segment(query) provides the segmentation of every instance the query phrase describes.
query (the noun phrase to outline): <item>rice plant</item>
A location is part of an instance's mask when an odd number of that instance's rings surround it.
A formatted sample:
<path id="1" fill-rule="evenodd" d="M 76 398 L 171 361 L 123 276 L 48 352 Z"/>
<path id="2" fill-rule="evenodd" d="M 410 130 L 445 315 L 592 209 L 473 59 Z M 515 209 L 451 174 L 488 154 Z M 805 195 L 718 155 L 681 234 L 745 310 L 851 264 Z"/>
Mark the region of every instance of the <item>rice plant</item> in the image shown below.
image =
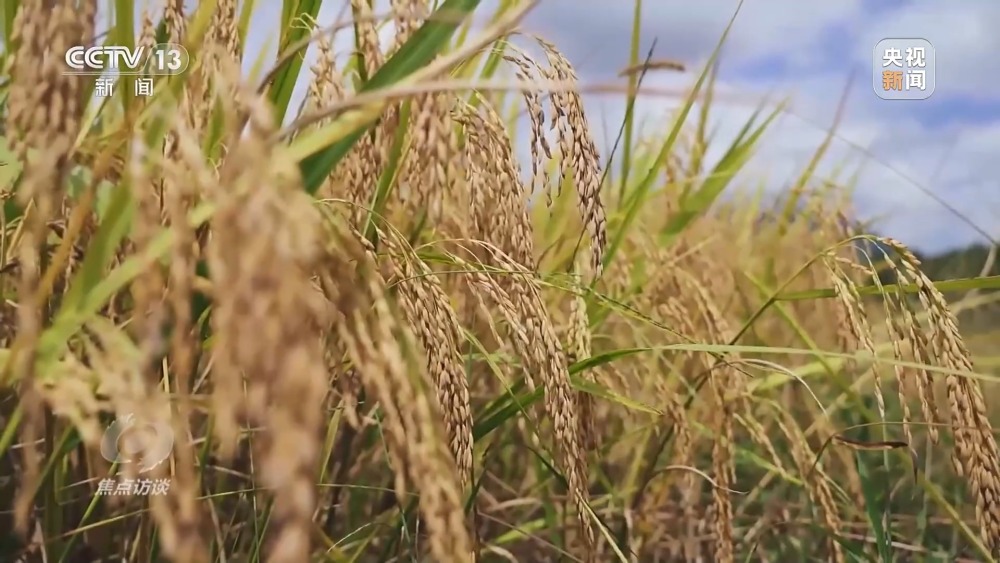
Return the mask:
<path id="1" fill-rule="evenodd" d="M 992 560 L 1000 555 L 1000 459 L 986 401 L 989 395 L 958 327 L 957 312 L 997 300 L 990 292 L 949 303 L 944 292 L 996 287 L 996 277 L 933 283 L 905 244 L 854 229 L 849 185 L 813 175 L 825 145 L 776 205 L 732 186 L 781 108 L 760 110 L 715 163 L 705 161 L 717 49 L 667 127 L 654 137 L 638 133 L 631 107 L 645 70 L 681 65 L 641 59 L 634 36 L 626 96 L 630 103 L 619 140 L 601 154 L 574 69 L 556 44 L 518 31 L 534 0 L 504 0 L 483 26 L 471 24 L 478 0 L 391 0 L 391 14 L 377 14 L 366 0 L 350 0 L 343 21 L 316 23 L 321 0 L 283 0 L 276 60 L 258 57 L 247 74 L 245 39 L 254 2 L 206 1 L 189 10 L 178 0 L 152 12 L 115 0 L 108 34 L 97 33 L 97 0 L 6 0 L 3 6 L 0 275 L 0 535 L 0 561 L 741 561 Z M 93 76 L 65 74 L 63 53 L 74 45 L 150 46 L 181 43 L 192 57 L 185 73 L 153 79 L 153 95 L 139 98 L 126 86 L 98 99 Z M 529 159 L 518 158 L 520 115 L 526 116 Z M 334 34 L 349 34 L 355 43 L 346 57 L 335 51 Z M 304 81 L 309 87 L 302 108 L 292 108 L 293 88 Z M 309 66 L 301 55 L 312 46 L 319 55 Z"/>

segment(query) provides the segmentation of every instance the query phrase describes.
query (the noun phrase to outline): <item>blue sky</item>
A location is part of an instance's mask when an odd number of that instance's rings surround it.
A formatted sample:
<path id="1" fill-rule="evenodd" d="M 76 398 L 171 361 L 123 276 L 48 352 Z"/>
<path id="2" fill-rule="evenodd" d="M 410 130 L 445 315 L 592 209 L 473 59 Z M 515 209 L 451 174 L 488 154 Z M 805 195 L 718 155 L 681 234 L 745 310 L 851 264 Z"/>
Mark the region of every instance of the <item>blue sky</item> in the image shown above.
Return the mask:
<path id="1" fill-rule="evenodd" d="M 821 142 L 852 72 L 856 74 L 848 95 L 847 110 L 823 172 L 846 160 L 862 166 L 855 199 L 859 215 L 880 218 L 876 229 L 924 251 L 934 252 L 1000 237 L 1000 167 L 995 156 L 1000 148 L 1000 61 L 992 55 L 1000 50 L 1000 38 L 989 30 L 989 22 L 1000 21 L 1000 3 L 972 0 L 950 3 L 908 1 L 842 0 L 830 3 L 783 0 L 746 0 L 735 22 L 720 68 L 721 87 L 741 99 L 761 99 L 770 92 L 790 96 L 792 110 L 769 133 L 750 170 L 765 175 L 774 190 L 782 189 Z M 626 64 L 632 4 L 592 0 L 545 0 L 526 25 L 554 40 L 579 67 L 582 79 L 610 77 Z M 659 57 L 680 59 L 696 71 L 705 60 L 737 7 L 736 0 L 719 0 L 697 3 L 662 0 L 644 3 L 642 33 L 643 53 L 655 38 Z M 937 57 L 937 91 L 924 101 L 887 101 L 877 98 L 871 85 L 871 58 L 874 45 L 884 37 L 923 37 L 935 46 Z M 719 109 L 717 119 L 719 128 L 734 134 L 754 108 L 752 103 L 733 103 Z M 666 87 L 692 83 L 693 74 L 686 76 L 650 76 L 649 80 Z M 663 101 L 649 101 L 642 110 L 656 113 Z M 608 109 L 622 103 L 603 99 L 601 104 Z M 961 220 L 945 208 L 949 206 L 966 217 Z M 579 9 L 564 10 L 573 1 Z"/>
<path id="2" fill-rule="evenodd" d="M 789 97 L 792 106 L 765 137 L 763 147 L 748 167 L 747 174 L 764 178 L 772 190 L 784 189 L 823 139 L 852 72 L 856 75 L 849 92 L 847 110 L 821 176 L 845 162 L 861 169 L 855 199 L 861 218 L 878 218 L 877 229 L 922 251 L 931 253 L 1000 237 L 1000 82 L 1000 37 L 989 26 L 1000 20 L 1000 4 L 994 0 L 966 0 L 948 3 L 913 0 L 837 0 L 833 2 L 803 2 L 799 0 L 745 0 L 724 51 L 714 119 L 722 147 L 766 96 Z M 574 64 L 583 84 L 618 82 L 617 73 L 627 65 L 633 3 L 621 0 L 543 0 L 522 26 L 553 41 Z M 681 90 L 692 83 L 737 7 L 738 0 L 646 0 L 642 20 L 642 53 L 656 40 L 656 58 L 680 59 L 692 71 L 688 73 L 650 73 L 644 83 L 654 90 Z M 937 87 L 931 99 L 920 101 L 884 101 L 876 97 L 871 84 L 871 58 L 874 45 L 885 37 L 923 37 L 935 46 L 937 57 Z M 270 36 L 273 50 L 280 1 L 258 2 L 248 41 L 247 57 L 255 57 Z M 625 107 L 621 95 L 584 94 L 595 128 L 604 120 L 615 130 Z M 644 123 L 656 125 L 679 102 L 676 96 L 644 96 L 636 106 Z M 347 0 L 326 0 L 318 18 L 321 25 L 333 24 Z M 343 56 L 351 43 L 349 31 L 340 33 L 335 44 Z M 376 0 L 376 13 L 386 13 L 388 0 Z M 489 11 L 497 0 L 484 0 L 483 9 Z M 606 138 L 605 131 L 596 131 L 595 139 Z"/>

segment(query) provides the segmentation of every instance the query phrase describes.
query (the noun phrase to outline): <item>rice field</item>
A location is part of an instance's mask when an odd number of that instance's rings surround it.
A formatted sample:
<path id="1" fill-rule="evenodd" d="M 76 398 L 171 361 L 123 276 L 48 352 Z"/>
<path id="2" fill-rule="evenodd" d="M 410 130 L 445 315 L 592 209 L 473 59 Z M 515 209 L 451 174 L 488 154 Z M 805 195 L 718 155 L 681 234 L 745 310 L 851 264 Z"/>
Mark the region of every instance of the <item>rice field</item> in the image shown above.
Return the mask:
<path id="1" fill-rule="evenodd" d="M 613 151 L 599 150 L 571 60 L 546 39 L 517 32 L 535 1 L 509 0 L 489 14 L 474 0 L 393 0 L 390 14 L 376 14 L 366 0 L 350 0 L 343 21 L 316 23 L 321 0 L 283 0 L 278 58 L 258 58 L 246 73 L 244 40 L 254 2 L 204 1 L 187 13 L 178 0 L 153 13 L 116 0 L 108 35 L 97 34 L 97 0 L 6 0 L 2 7 L 0 179 L 0 561 L 256 562 L 689 561 L 991 561 L 1000 556 L 1000 457 L 990 415 L 992 349 L 984 343 L 975 358 L 957 318 L 997 301 L 997 277 L 932 281 L 904 243 L 858 230 L 848 186 L 813 177 L 826 143 L 776 204 L 733 187 L 780 108 L 762 108 L 717 162 L 706 161 L 714 61 L 691 72 L 691 89 L 669 127 L 652 137 L 638 134 L 630 106 L 646 71 L 682 66 L 633 54 L 621 94 L 631 102 Z M 103 42 L 124 46 L 184 45 L 192 60 L 184 74 L 154 77 L 151 97 L 136 97 L 128 86 L 103 99 L 95 95 L 96 76 L 64 74 L 67 48 Z M 334 50 L 333 32 L 354 37 L 346 65 Z M 303 107 L 291 105 L 294 86 L 309 83 Z M 315 65 L 300 56 L 312 44 L 319 52 Z"/>

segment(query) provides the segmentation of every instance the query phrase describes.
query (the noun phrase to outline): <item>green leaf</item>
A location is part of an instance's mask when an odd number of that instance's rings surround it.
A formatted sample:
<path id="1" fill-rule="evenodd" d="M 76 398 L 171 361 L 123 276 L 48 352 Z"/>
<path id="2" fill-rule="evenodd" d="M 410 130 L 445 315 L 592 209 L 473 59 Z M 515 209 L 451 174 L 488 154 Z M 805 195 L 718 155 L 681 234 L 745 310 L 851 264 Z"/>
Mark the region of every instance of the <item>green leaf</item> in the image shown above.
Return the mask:
<path id="1" fill-rule="evenodd" d="M 291 46 L 296 45 L 312 33 L 306 21 L 314 21 L 322 4 L 322 0 L 285 0 L 283 4 L 282 19 L 282 33 L 278 51 L 278 60 L 282 59 L 285 50 Z M 289 58 L 282 66 L 276 75 L 268 91 L 268 98 L 274 106 L 276 122 L 281 123 L 284 119 L 305 58 L 297 55 Z M 240 26 L 249 25 L 249 14 L 245 8 L 240 19 Z"/>
<path id="2" fill-rule="evenodd" d="M 523 410 L 543 397 L 545 392 L 539 387 L 533 390 L 517 394 L 524 386 L 523 378 L 511 388 L 510 392 L 505 394 L 488 407 L 473 428 L 473 436 L 476 441 L 481 439 Z M 570 381 L 574 389 L 618 404 L 628 409 L 660 416 L 662 412 L 642 403 L 623 396 L 597 383 L 586 381 L 576 375 L 570 375 Z M 574 374 L 612 361 L 616 358 L 646 350 L 625 350 L 622 354 L 607 354 L 579 362 L 570 367 L 570 373 Z"/>
<path id="3" fill-rule="evenodd" d="M 728 185 L 732 179 L 742 168 L 751 156 L 758 141 L 765 130 L 782 111 L 783 107 L 779 106 L 768 117 L 744 142 L 743 139 L 753 125 L 761 109 L 757 110 L 706 179 L 698 190 L 681 200 L 679 211 L 670 219 L 661 237 L 662 244 L 668 244 L 694 220 L 711 207 Z"/>
<path id="4" fill-rule="evenodd" d="M 668 135 L 662 144 L 653 163 L 646 174 L 631 194 L 625 206 L 625 216 L 621 223 L 617 225 L 604 257 L 604 267 L 608 267 L 627 235 L 629 229 L 645 202 L 648 195 L 667 162 L 672 149 L 695 102 L 701 89 L 708 77 L 711 69 L 720 55 L 722 47 L 733 25 L 742 5 L 741 1 L 709 58 L 704 68 L 678 114 Z"/>
<path id="5" fill-rule="evenodd" d="M 493 414 L 480 420 L 474 424 L 473 431 L 473 437 L 475 441 L 479 441 L 508 420 L 512 419 L 515 415 L 526 407 L 534 403 L 543 397 L 543 389 L 539 387 L 534 390 L 518 396 L 512 397 L 509 395 L 505 395 L 502 400 L 502 406 Z"/>
<path id="6" fill-rule="evenodd" d="M 1000 289 L 1000 275 L 969 278 L 964 278 L 933 282 L 931 284 L 941 293 L 964 292 L 971 290 L 991 290 Z M 880 287 L 876 285 L 864 286 L 857 286 L 857 292 L 862 296 L 871 296 L 898 291 L 905 293 L 917 293 L 920 287 L 915 284 L 885 284 Z M 784 293 L 776 296 L 775 301 L 798 301 L 836 297 L 836 291 L 832 288 L 818 289 Z"/>
<path id="7" fill-rule="evenodd" d="M 154 35 L 157 44 L 170 42 L 170 38 L 168 32 L 167 23 L 167 19 L 161 19 L 159 23 L 157 24 Z"/>
<path id="8" fill-rule="evenodd" d="M 242 3 L 242 7 L 238 22 L 238 34 L 240 41 L 240 45 L 246 47 L 246 38 L 250 22 L 253 12 L 256 0 L 244 0 Z"/>
<path id="9" fill-rule="evenodd" d="M 874 535 L 880 559 L 883 563 L 892 563 L 892 556 L 890 538 L 883 524 L 883 512 L 877 493 L 878 486 L 873 479 L 868 467 L 862 460 L 860 453 L 856 453 L 855 457 L 865 503 L 865 510 Z"/>
<path id="10" fill-rule="evenodd" d="M 371 241 L 375 231 L 375 218 L 384 215 L 385 207 L 394 183 L 398 169 L 403 157 L 404 147 L 410 116 L 410 103 L 403 103 L 400 109 L 399 123 L 396 129 L 388 160 L 383 171 L 369 207 L 373 211 L 368 216 L 363 234 Z"/>
<path id="11" fill-rule="evenodd" d="M 620 196 L 624 196 L 628 183 L 630 170 L 633 164 L 632 153 L 632 147 L 634 140 L 634 106 L 636 101 L 640 75 L 636 73 L 629 73 L 628 78 L 628 92 L 626 100 L 626 110 L 624 121 L 620 187 L 621 192 Z M 642 4 L 642 0 L 635 0 L 630 44 L 629 67 L 634 67 L 639 64 L 639 57 Z"/>
<path id="12" fill-rule="evenodd" d="M 655 415 L 663 415 L 662 411 L 656 409 L 622 395 L 602 385 L 582 379 L 576 376 L 572 376 L 571 381 L 573 388 L 593 396 L 615 403 L 628 409 Z"/>
<path id="13" fill-rule="evenodd" d="M 10 40 L 13 33 L 13 23 L 20 4 L 20 0 L 6 0 L 0 4 L 0 18 L 2 18 L 2 24 L 0 42 L 5 48 L 5 55 L 11 53 L 10 49 L 11 45 Z"/>
<path id="14" fill-rule="evenodd" d="M 432 61 L 434 57 L 446 47 L 460 20 L 459 16 L 468 15 L 479 5 L 480 0 L 446 0 L 427 20 L 374 75 L 360 88 L 362 93 L 390 86 L 423 67 Z M 300 164 L 305 190 L 314 195 L 333 169 L 367 130 L 371 120 L 365 126 L 359 127 L 345 137 L 323 150 L 304 159 Z"/>
<path id="15" fill-rule="evenodd" d="M 610 363 L 618 359 L 641 353 L 647 352 L 652 349 L 645 346 L 641 348 L 636 348 L 620 349 L 596 355 L 576 362 L 570 366 L 569 371 L 571 375 Z"/>
<path id="16" fill-rule="evenodd" d="M 119 245 L 129 231 L 134 211 L 131 189 L 125 180 L 113 192 L 105 210 L 103 219 L 95 235 L 88 246 L 88 251 L 79 270 L 73 279 L 62 304 L 61 310 L 71 311 L 77 308 L 85 295 L 103 279 L 106 268 L 113 258 Z"/>
<path id="17" fill-rule="evenodd" d="M 39 354 L 41 361 L 46 362 L 53 360 L 72 332 L 67 334 L 60 331 L 61 326 L 71 319 L 78 320 L 82 312 L 81 306 L 85 298 L 105 277 L 106 268 L 114 257 L 118 247 L 129 231 L 133 215 L 135 210 L 129 187 L 123 183 L 113 193 L 104 218 L 89 245 L 80 268 L 72 280 L 52 327 L 45 331 L 41 338 Z"/>
<path id="18" fill-rule="evenodd" d="M 131 0 L 115 0 L 114 4 L 115 16 L 115 24 L 112 33 L 114 44 L 131 48 L 135 48 L 135 2 Z M 122 98 L 123 108 L 127 114 L 133 98 L 134 77 L 122 76 L 122 84 L 119 88 Z"/>
<path id="19" fill-rule="evenodd" d="M 175 241 L 176 233 L 165 229 L 141 251 L 131 256 L 106 275 L 96 279 L 97 283 L 89 287 L 81 286 L 80 295 L 75 307 L 68 307 L 65 301 L 51 325 L 42 335 L 39 346 L 41 355 L 59 350 L 83 325 L 91 317 L 97 314 L 104 305 L 117 293 L 123 289 L 133 280 L 168 254 Z M 211 217 L 215 209 L 209 204 L 203 204 L 190 212 L 189 221 L 192 228 L 197 228 Z M 113 222 L 109 220 L 106 224 L 102 224 L 94 238 L 104 236 L 111 240 L 112 235 L 101 235 L 103 229 L 118 231 L 120 226 L 112 228 Z M 76 285 L 87 270 L 78 273 L 72 282 Z M 116 209 L 117 193 L 108 209 Z M 131 198 L 129 196 L 128 215 L 133 213 Z M 84 260 L 98 260 L 97 254 L 93 258 L 89 252 Z M 93 277 L 88 276 L 87 282 L 94 282 Z"/>

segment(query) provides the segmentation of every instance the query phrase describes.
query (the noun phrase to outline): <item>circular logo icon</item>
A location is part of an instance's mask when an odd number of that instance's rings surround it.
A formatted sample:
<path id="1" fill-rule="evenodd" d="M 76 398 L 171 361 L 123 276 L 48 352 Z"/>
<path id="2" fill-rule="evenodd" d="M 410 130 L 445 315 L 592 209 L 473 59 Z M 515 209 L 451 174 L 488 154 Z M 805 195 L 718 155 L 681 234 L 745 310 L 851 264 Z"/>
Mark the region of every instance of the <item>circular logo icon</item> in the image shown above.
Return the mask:
<path id="1" fill-rule="evenodd" d="M 101 454 L 108 462 L 135 466 L 139 473 L 148 472 L 169 457 L 173 444 L 173 432 L 168 423 L 160 421 L 137 420 L 133 413 L 115 420 L 110 424 L 103 436 L 101 444 Z"/>

